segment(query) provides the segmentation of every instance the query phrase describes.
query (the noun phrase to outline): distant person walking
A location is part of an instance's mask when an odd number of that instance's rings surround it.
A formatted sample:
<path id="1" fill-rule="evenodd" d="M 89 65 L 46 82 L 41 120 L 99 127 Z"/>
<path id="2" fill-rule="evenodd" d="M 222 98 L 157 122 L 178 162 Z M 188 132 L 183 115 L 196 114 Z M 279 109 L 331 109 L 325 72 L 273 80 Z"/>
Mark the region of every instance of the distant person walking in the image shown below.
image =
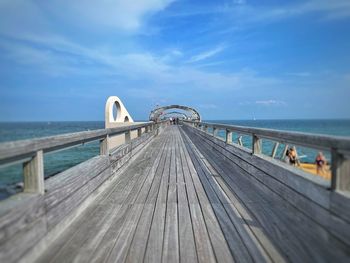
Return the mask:
<path id="1" fill-rule="evenodd" d="M 323 174 L 325 171 L 325 167 L 327 162 L 325 157 L 322 152 L 319 152 L 317 156 L 316 157 L 315 161 L 316 165 L 316 170 L 317 174 Z"/>

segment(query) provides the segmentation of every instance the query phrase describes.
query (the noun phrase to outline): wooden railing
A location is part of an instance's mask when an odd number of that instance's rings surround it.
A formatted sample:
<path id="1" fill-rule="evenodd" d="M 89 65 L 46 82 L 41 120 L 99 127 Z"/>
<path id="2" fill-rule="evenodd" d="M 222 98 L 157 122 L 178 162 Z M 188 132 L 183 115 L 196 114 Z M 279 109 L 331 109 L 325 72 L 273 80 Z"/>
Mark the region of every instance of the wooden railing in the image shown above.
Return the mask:
<path id="1" fill-rule="evenodd" d="M 276 142 L 272 150 L 271 158 L 275 156 L 279 144 L 284 144 L 287 148 L 289 144 L 307 147 L 314 149 L 330 151 L 331 155 L 331 187 L 333 190 L 344 191 L 350 191 L 350 138 L 344 137 L 323 135 L 284 131 L 278 130 L 239 126 L 229 125 L 216 123 L 185 121 L 184 122 L 207 133 L 209 128 L 211 129 L 211 135 L 217 137 L 219 131 L 221 130 L 225 131 L 225 142 L 228 144 L 232 144 L 232 133 L 237 133 L 252 136 L 251 149 L 252 154 L 257 155 L 262 154 L 262 139 L 268 139 Z M 242 146 L 242 137 L 238 136 L 237 143 Z"/>
<path id="2" fill-rule="evenodd" d="M 130 141 L 130 132 L 137 130 L 137 135 L 141 136 L 143 132 L 146 133 L 154 131 L 158 131 L 159 126 L 163 123 L 145 122 L 145 123 L 133 124 L 116 128 L 102 129 L 65 134 L 56 136 L 52 136 L 35 139 L 22 140 L 0 143 L 0 166 L 21 162 L 19 163 L 23 163 L 24 189 L 25 192 L 31 192 L 43 194 L 45 190 L 44 185 L 44 154 L 51 152 L 65 149 L 71 147 L 94 141 L 100 141 L 100 155 L 108 155 L 110 150 L 109 141 L 111 137 L 118 135 L 125 134 L 125 142 Z"/>

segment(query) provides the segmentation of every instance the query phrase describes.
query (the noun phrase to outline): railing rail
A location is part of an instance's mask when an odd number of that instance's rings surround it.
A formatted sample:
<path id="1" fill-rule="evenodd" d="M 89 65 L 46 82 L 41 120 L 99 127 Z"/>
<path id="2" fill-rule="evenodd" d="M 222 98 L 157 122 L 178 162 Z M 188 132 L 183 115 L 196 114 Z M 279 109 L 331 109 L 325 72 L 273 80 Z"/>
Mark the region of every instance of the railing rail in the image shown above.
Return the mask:
<path id="1" fill-rule="evenodd" d="M 127 143 L 130 139 L 130 132 L 137 130 L 137 135 L 142 136 L 142 129 L 145 129 L 145 133 L 158 129 L 163 122 L 143 122 L 145 123 L 132 124 L 114 128 L 102 129 L 78 132 L 46 137 L 0 143 L 0 166 L 11 164 L 15 162 L 23 162 L 24 187 L 24 191 L 29 192 L 44 193 L 44 162 L 43 157 L 44 153 L 60 150 L 86 143 L 94 141 L 100 141 L 100 155 L 109 155 L 109 138 L 121 134 L 125 134 L 125 140 Z"/>
<path id="2" fill-rule="evenodd" d="M 331 155 L 332 172 L 331 187 L 334 189 L 341 191 L 350 191 L 350 138 L 346 137 L 303 133 L 299 132 L 293 132 L 269 129 L 261 128 L 238 126 L 217 123 L 199 122 L 185 120 L 184 122 L 189 124 L 206 132 L 207 132 L 210 127 L 213 131 L 211 135 L 216 137 L 219 130 L 224 130 L 226 133 L 225 143 L 232 143 L 232 133 L 234 132 L 247 135 L 252 136 L 252 154 L 261 154 L 262 149 L 261 144 L 261 139 L 268 139 L 276 142 L 275 149 L 276 147 L 277 143 L 288 144 L 293 144 L 310 148 L 330 151 Z M 273 156 L 277 150 L 273 149 Z"/>
<path id="3" fill-rule="evenodd" d="M 45 153 L 58 150 L 85 143 L 102 139 L 107 136 L 111 136 L 121 134 L 141 128 L 147 128 L 155 124 L 152 122 L 143 123 L 119 127 L 106 129 L 101 129 L 89 131 L 85 131 L 45 137 L 35 139 L 31 139 L 15 141 L 0 143 L 0 165 L 33 156 L 37 151 L 41 150 Z"/>

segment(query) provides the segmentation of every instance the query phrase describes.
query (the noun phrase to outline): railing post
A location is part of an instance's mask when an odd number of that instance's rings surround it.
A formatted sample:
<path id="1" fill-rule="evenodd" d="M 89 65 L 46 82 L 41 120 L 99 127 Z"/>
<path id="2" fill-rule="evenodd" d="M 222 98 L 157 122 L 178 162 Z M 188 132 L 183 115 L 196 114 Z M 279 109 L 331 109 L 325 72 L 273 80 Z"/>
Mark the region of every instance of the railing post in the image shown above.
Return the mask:
<path id="1" fill-rule="evenodd" d="M 125 143 L 126 143 L 130 142 L 131 138 L 131 131 L 129 130 L 130 131 L 126 131 L 125 134 Z"/>
<path id="2" fill-rule="evenodd" d="M 277 152 L 277 150 L 279 146 L 279 142 L 276 142 L 273 148 L 271 155 L 272 159 L 273 157 L 274 159 Z"/>
<path id="3" fill-rule="evenodd" d="M 155 132 L 156 130 L 155 135 L 158 136 L 159 134 L 160 125 L 157 123 L 153 126 L 155 127 Z"/>
<path id="4" fill-rule="evenodd" d="M 239 136 L 237 140 L 238 140 L 238 144 L 241 146 L 243 146 L 242 137 L 243 136 Z"/>
<path id="5" fill-rule="evenodd" d="M 213 126 L 213 136 L 216 137 L 218 132 L 218 129 L 217 128 Z"/>
<path id="6" fill-rule="evenodd" d="M 253 144 L 252 142 L 253 148 L 253 154 L 260 154 L 261 152 L 261 140 L 257 135 L 253 134 L 252 139 L 253 137 Z"/>
<path id="7" fill-rule="evenodd" d="M 100 141 L 100 155 L 109 155 L 109 136 L 108 133 L 104 139 Z"/>
<path id="8" fill-rule="evenodd" d="M 331 153 L 332 159 L 332 175 L 331 184 L 332 190 L 346 191 L 350 191 L 350 161 L 349 156 L 345 156 L 344 154 L 339 153 L 336 149 L 332 149 Z"/>
<path id="9" fill-rule="evenodd" d="M 286 156 L 287 150 L 288 152 L 289 145 L 287 144 L 285 144 L 285 146 L 283 150 L 281 156 L 281 158 L 283 161 Z"/>
<path id="10" fill-rule="evenodd" d="M 226 130 L 226 140 L 225 140 L 227 144 L 231 144 L 232 142 L 232 132 L 230 130 Z"/>
<path id="11" fill-rule="evenodd" d="M 44 171 L 43 152 L 44 151 L 40 150 L 35 153 L 35 155 L 30 161 L 23 163 L 24 185 L 24 192 L 26 192 L 44 194 L 45 190 L 44 183 Z"/>
<path id="12" fill-rule="evenodd" d="M 141 137 L 142 133 L 142 128 L 138 128 L 137 131 L 137 136 L 140 137 Z"/>

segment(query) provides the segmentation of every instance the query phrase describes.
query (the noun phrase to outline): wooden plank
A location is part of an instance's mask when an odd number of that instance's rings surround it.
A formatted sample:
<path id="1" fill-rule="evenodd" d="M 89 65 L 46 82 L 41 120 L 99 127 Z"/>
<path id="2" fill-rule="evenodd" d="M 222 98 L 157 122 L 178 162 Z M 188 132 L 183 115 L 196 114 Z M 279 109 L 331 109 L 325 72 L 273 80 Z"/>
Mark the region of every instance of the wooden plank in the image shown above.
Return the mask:
<path id="1" fill-rule="evenodd" d="M 162 156 L 164 147 L 166 144 L 162 137 L 161 144 L 154 144 L 150 146 L 153 148 L 154 154 L 148 158 L 143 160 L 134 166 L 137 170 L 135 172 L 143 174 L 144 180 L 131 190 L 125 203 L 132 204 L 136 202 L 140 203 L 140 202 L 144 203 L 150 189 L 149 189 L 152 183 L 154 176 L 159 165 L 159 162 Z M 141 196 L 138 195 L 141 190 Z"/>
<path id="2" fill-rule="evenodd" d="M 215 256 L 206 226 L 201 209 L 200 205 L 195 203 L 191 203 L 193 204 L 189 204 L 190 208 L 193 229 L 195 240 L 198 259 L 198 262 L 216 262 L 216 260 Z"/>
<path id="3" fill-rule="evenodd" d="M 280 183 L 272 177 L 279 174 L 275 174 L 272 176 L 267 175 L 259 170 L 251 167 L 245 162 L 238 162 L 239 166 L 244 169 L 258 180 L 264 184 L 269 185 L 279 194 L 285 199 L 285 201 L 289 202 L 302 212 L 309 216 L 319 224 L 323 225 L 325 228 L 338 238 L 344 242 L 349 244 L 350 238 L 350 229 L 343 220 L 335 217 L 330 217 L 328 212 L 317 205 L 313 204 L 309 198 L 306 198 L 299 194 L 297 192 L 283 186 L 283 183 Z M 233 158 L 225 150 L 227 149 L 218 150 L 223 154 L 229 159 Z M 300 186 L 304 187 L 309 184 L 313 183 L 308 180 L 306 185 L 300 182 Z M 303 178 L 297 178 L 297 176 L 293 176 L 292 180 L 306 180 Z M 210 147 L 214 146 L 213 142 L 207 141 L 211 145 Z M 308 195 L 312 194 L 312 187 L 309 187 L 310 194 Z M 317 192 L 321 186 L 317 186 L 318 190 L 314 188 Z M 304 191 L 307 191 L 306 187 Z"/>
<path id="4" fill-rule="evenodd" d="M 196 192 L 192 179 L 191 174 L 184 151 L 184 146 L 182 141 L 180 137 L 180 151 L 181 165 L 183 173 L 184 179 L 186 185 L 187 201 L 187 202 L 191 204 L 194 203 L 198 203 L 198 200 Z"/>
<path id="5" fill-rule="evenodd" d="M 161 262 L 162 256 L 163 240 L 165 221 L 166 203 L 158 202 L 157 202 L 150 231 L 146 250 L 145 255 L 144 262 L 151 262 L 149 263 L 157 262 Z"/>
<path id="6" fill-rule="evenodd" d="M 148 193 L 151 187 L 151 183 L 143 183 L 141 188 L 138 192 L 133 194 L 138 198 L 132 198 L 137 200 L 136 204 L 131 207 L 131 210 L 125 222 L 119 235 L 115 245 L 112 250 L 111 254 L 109 256 L 108 261 L 117 262 L 121 262 L 125 261 L 128 254 L 129 248 L 132 242 L 135 231 L 140 219 L 142 222 L 143 218 L 139 219 L 143 210 L 145 201 L 147 197 L 147 194 L 141 194 L 144 193 Z M 157 147 L 154 145 L 153 147 L 157 154 L 153 154 L 158 157 L 149 162 L 150 169 L 143 169 L 145 174 L 147 174 L 147 179 L 150 179 L 152 182 L 157 169 L 159 165 L 159 161 L 162 155 L 163 151 L 161 148 L 163 148 L 163 144 Z M 127 200 L 131 200 L 128 197 Z"/>
<path id="7" fill-rule="evenodd" d="M 211 207 L 217 204 L 221 204 L 217 195 L 213 202 L 211 201 L 211 205 L 206 203 L 199 199 L 208 231 L 216 257 L 219 262 L 232 262 L 233 259 L 230 250 L 228 246 L 225 238 L 220 227 L 229 226 L 225 228 L 225 234 L 231 237 L 233 237 L 232 233 L 234 233 L 236 239 L 231 244 L 235 244 L 235 250 L 237 254 L 242 254 L 242 255 L 239 259 L 243 261 L 249 262 L 249 254 L 244 254 L 246 250 L 244 246 L 240 241 L 240 239 L 237 235 L 236 231 L 232 225 L 228 217 L 225 212 L 220 214 L 215 216 L 215 215 Z M 202 172 L 198 172 L 198 174 L 206 192 L 212 191 L 212 194 L 215 195 L 215 193 L 212 189 L 209 182 L 205 176 L 206 171 L 203 170 L 200 163 L 200 158 L 203 158 L 203 156 L 198 156 L 193 150 L 190 146 L 190 142 L 186 140 L 186 146 L 188 146 L 189 154 L 193 157 L 192 161 L 196 161 L 199 166 L 195 169 L 202 169 Z M 221 219 L 220 226 L 216 217 L 218 215 L 219 222 Z M 226 220 L 226 224 L 223 224 L 223 220 Z M 209 200 L 214 200 L 212 199 L 209 196 Z M 234 230 L 231 232 L 228 230 Z"/>
<path id="8" fill-rule="evenodd" d="M 133 236 L 133 232 L 136 226 L 139 216 L 143 210 L 143 205 L 134 205 L 131 207 L 123 201 L 123 207 L 125 207 L 123 219 L 116 222 L 116 224 L 112 223 L 108 229 L 105 236 L 100 243 L 94 252 L 98 252 L 97 256 L 98 261 L 109 258 L 111 260 L 113 259 L 113 255 L 117 257 L 125 258 L 127 256 L 128 248 L 123 245 L 120 240 L 124 238 L 128 240 L 127 244 L 130 244 Z M 152 145 L 148 149 L 149 153 L 146 157 L 142 156 L 137 160 L 141 161 L 143 158 L 154 157 L 159 147 L 152 147 Z M 163 145 L 164 140 L 163 140 L 157 144 L 155 144 L 159 146 Z M 123 194 L 126 198 L 128 200 L 128 194 Z M 106 253 L 98 253 L 101 249 Z M 137 162 L 141 165 L 143 162 Z M 145 181 L 142 178 L 140 182 Z M 120 249 L 122 245 L 123 249 L 121 251 Z M 145 172 L 148 173 L 151 169 Z M 142 177 L 140 174 L 140 179 Z M 112 234 L 108 233 L 111 232 Z"/>
<path id="9" fill-rule="evenodd" d="M 178 203 L 178 208 L 179 242 L 180 261 L 183 262 L 197 262 L 197 255 L 194 237 L 194 233 L 192 225 L 191 217 L 188 205 L 188 203 L 186 203 L 180 202 L 182 203 Z"/>
<path id="10" fill-rule="evenodd" d="M 173 202 L 169 202 L 168 204 L 167 202 L 165 224 L 164 233 L 163 250 L 162 261 L 167 262 L 179 262 L 179 243 L 178 236 L 179 238 L 178 229 L 178 217 L 177 204 Z"/>
<path id="11" fill-rule="evenodd" d="M 191 178 L 193 182 L 197 196 L 198 199 L 201 200 L 202 203 L 209 203 L 209 200 L 201 182 L 199 178 L 198 173 L 202 171 L 201 170 L 197 171 L 195 167 L 195 164 L 193 163 L 188 150 L 186 147 L 184 142 L 183 141 L 184 148 L 183 146 L 185 159 L 191 175 Z M 215 194 L 214 196 L 212 192 L 210 192 L 212 200 L 214 203 L 216 200 Z M 191 201 L 190 198 L 189 201 Z"/>
<path id="12" fill-rule="evenodd" d="M 167 146 L 167 156 L 164 167 L 163 172 L 161 176 L 161 181 L 159 186 L 155 209 L 152 224 L 150 230 L 144 261 L 147 262 L 160 262 L 162 258 L 163 250 L 164 231 L 165 227 L 166 206 L 169 177 L 170 170 L 171 152 L 171 148 Z M 173 141 L 173 137 L 168 134 L 170 136 L 170 140 L 168 142 L 168 146 Z M 149 198 L 146 202 L 150 202 Z"/>
<path id="13" fill-rule="evenodd" d="M 203 175 L 199 177 L 207 193 L 209 189 L 217 196 L 217 200 L 221 200 L 209 205 L 202 205 L 202 210 L 204 214 L 209 233 L 210 234 L 215 253 L 217 255 L 218 261 L 231 261 L 232 259 L 231 252 L 235 259 L 235 260 L 243 262 L 252 262 L 252 260 L 236 229 L 233 225 L 222 204 L 227 202 L 222 190 L 218 188 L 218 185 L 213 180 L 214 177 L 209 176 L 209 171 L 204 168 L 205 164 L 204 162 L 200 163 L 204 158 L 189 140 L 188 137 L 184 137 L 193 154 L 193 158 L 197 159 L 198 163 L 203 170 Z M 213 205 L 214 213 L 211 207 Z M 219 247 L 215 245 L 220 244 Z M 223 234 L 221 231 L 222 228 Z"/>
<path id="14" fill-rule="evenodd" d="M 139 220 L 141 214 L 143 209 L 144 204 L 135 204 L 130 207 L 130 210 L 122 227 L 114 246 L 109 255 L 108 258 L 107 262 L 124 262 L 127 256 L 128 251 L 130 244 L 132 241 L 133 235 L 136 229 L 138 220 Z"/>
<path id="15" fill-rule="evenodd" d="M 23 193 L 16 195 L 16 198 L 12 197 L 3 201 L 0 210 L 0 262 L 17 262 L 27 250 L 28 250 L 37 242 L 47 233 L 47 228 L 45 216 L 45 206 L 43 201 L 43 197 L 37 194 L 31 194 Z"/>
<path id="16" fill-rule="evenodd" d="M 294 214 L 289 210 L 284 208 L 285 206 L 286 205 L 280 206 L 278 206 L 278 209 L 284 209 L 279 212 L 277 217 L 273 217 L 274 212 L 270 209 L 271 204 L 275 203 L 271 201 L 266 201 L 266 207 L 263 208 L 266 210 L 266 209 L 270 210 L 268 213 L 266 212 L 266 219 L 265 223 L 269 223 L 273 220 L 277 220 L 279 221 L 278 225 L 283 225 L 287 223 L 282 221 L 288 221 L 288 217 L 289 218 L 290 224 L 292 224 L 292 220 L 291 222 L 290 219 L 295 217 L 295 211 Z M 319 227 L 314 224 L 309 226 L 310 227 L 305 227 L 305 228 L 306 229 L 301 231 L 299 230 L 309 221 L 305 221 L 305 219 L 304 219 L 303 223 L 304 222 L 302 227 L 298 225 L 298 229 L 294 229 L 293 231 L 295 231 L 300 234 L 298 235 L 304 236 L 304 240 L 309 239 L 309 242 L 313 244 L 315 247 L 315 243 L 319 242 L 320 237 L 313 237 L 310 241 L 310 237 L 306 236 L 303 235 L 303 231 L 307 233 L 308 231 L 310 236 L 310 230 L 315 230 L 315 227 L 319 229 L 314 234 L 314 235 L 318 233 L 319 235 L 322 231 Z M 252 186 L 251 185 L 244 188 L 242 185 L 238 189 L 237 191 L 243 191 L 240 189 L 247 189 L 242 194 L 252 191 Z M 236 179 L 235 182 L 232 182 L 232 187 L 233 187 L 238 183 L 240 184 L 244 181 L 242 177 L 242 179 Z M 283 211 L 282 216 L 283 214 L 287 215 L 289 215 L 284 218 L 285 219 L 281 221 L 277 218 L 281 217 L 281 212 Z M 338 257 L 342 258 L 341 253 L 334 253 L 333 257 Z M 285 226 L 285 229 L 280 229 L 284 232 L 287 231 L 288 233 L 288 228 L 292 226 L 292 225 L 288 225 L 288 227 Z M 268 197 L 274 196 L 272 193 L 272 196 L 270 192 L 263 196 Z M 319 258 L 318 254 L 316 253 L 312 253 L 315 258 Z M 256 194 L 256 192 L 261 192 L 261 190 L 260 189 L 252 192 L 252 194 Z M 261 206 L 253 208 L 256 209 L 253 211 L 259 211 L 259 207 L 261 209 Z M 220 163 L 220 167 L 224 167 L 225 166 L 224 162 Z M 260 201 L 262 197 L 261 195 L 256 197 L 259 201 Z M 298 248 L 296 251 L 306 249 L 304 248 Z M 298 243 L 298 247 L 301 241 L 299 240 L 294 243 Z M 228 168 L 228 172 L 231 171 L 232 173 L 232 168 Z M 254 204 L 254 202 L 247 202 L 247 204 Z M 329 251 L 326 253 L 330 253 L 333 254 L 333 251 Z M 211 150 L 211 157 L 213 156 L 213 152 Z M 245 176 L 244 178 L 249 178 L 249 176 Z M 290 247 L 294 247 L 289 244 L 290 245 L 286 248 Z M 267 218 L 267 217 L 270 217 L 269 222 Z M 323 254 L 319 251 L 318 252 L 319 254 Z M 273 233 L 272 229 L 271 228 L 271 233 Z M 283 239 L 282 243 L 286 241 L 284 240 Z M 274 229 L 276 229 L 276 226 L 274 226 Z M 260 213 L 260 218 L 262 215 L 262 213 L 261 215 Z M 301 254 L 299 252 L 298 256 Z M 299 220 L 302 218 L 298 218 Z M 304 242 L 306 241 L 302 241 L 302 243 Z M 307 257 L 306 255 L 305 253 L 305 257 Z M 203 145 L 203 143 L 200 144 Z M 257 203 L 256 200 L 255 203 Z"/>
<path id="17" fill-rule="evenodd" d="M 177 203 L 177 194 L 176 175 L 176 148 L 175 150 L 176 137 L 177 133 L 175 132 L 177 128 L 178 127 L 174 127 L 174 129 L 172 129 L 172 133 L 173 139 L 171 142 L 172 143 L 167 146 L 171 148 L 170 171 L 169 172 L 169 176 L 168 193 L 167 203 Z"/>
<path id="18" fill-rule="evenodd" d="M 141 218 L 137 226 L 133 240 L 130 246 L 128 254 L 126 260 L 126 262 L 142 262 L 143 260 L 146 248 L 150 230 L 153 218 L 153 216 L 155 208 L 155 204 L 145 204 L 141 215 Z"/>
<path id="19" fill-rule="evenodd" d="M 126 213 L 128 209 L 128 206 L 124 204 L 129 192 L 133 189 L 137 181 L 143 181 L 142 175 L 134 172 L 138 169 L 132 166 L 121 178 L 115 186 L 110 188 L 108 194 L 102 199 L 98 199 L 99 204 L 94 204 L 95 209 L 88 214 L 81 217 L 81 225 L 77 228 L 73 228 L 69 230 L 70 234 L 68 238 L 55 254 L 51 255 L 50 258 L 56 258 L 59 262 L 63 258 L 67 259 L 71 257 L 72 261 L 74 258 L 84 260 L 92 256 L 92 254 L 99 246 L 105 251 L 110 251 L 111 247 L 111 243 L 116 236 L 112 237 L 105 231 L 112 229 L 112 232 L 119 233 L 115 227 L 114 223 L 115 221 L 120 228 L 122 222 L 117 220 L 117 216 L 122 212 Z M 139 156 L 135 161 L 154 156 L 157 149 L 151 147 L 146 149 L 143 156 Z M 138 166 L 142 166 L 142 162 L 138 162 Z M 104 255 L 99 254 L 101 258 Z M 109 254 L 103 254 L 106 256 Z"/>

